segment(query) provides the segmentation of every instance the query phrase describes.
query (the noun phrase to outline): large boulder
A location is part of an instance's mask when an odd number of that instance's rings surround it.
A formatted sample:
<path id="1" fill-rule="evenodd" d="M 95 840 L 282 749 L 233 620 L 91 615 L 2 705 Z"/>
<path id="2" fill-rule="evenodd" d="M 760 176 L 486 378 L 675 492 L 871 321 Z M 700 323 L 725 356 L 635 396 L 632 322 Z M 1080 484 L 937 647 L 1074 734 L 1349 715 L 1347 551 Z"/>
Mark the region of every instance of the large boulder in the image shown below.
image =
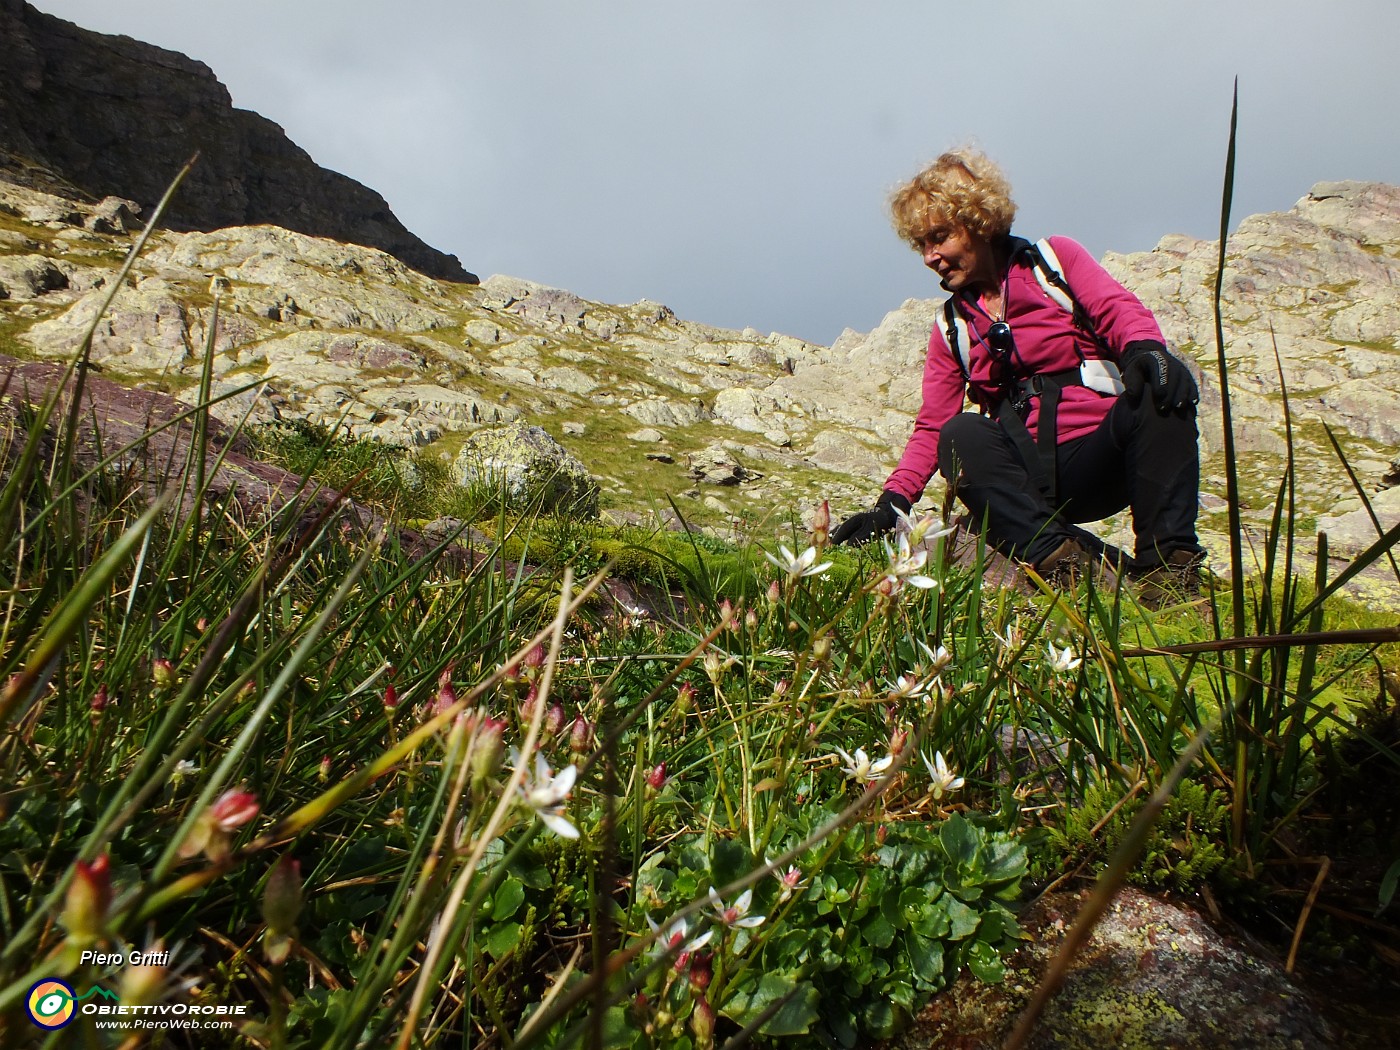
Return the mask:
<path id="1" fill-rule="evenodd" d="M 0 299 L 33 299 L 52 291 L 68 287 L 67 275 L 51 260 L 40 255 L 18 255 L 0 258 Z"/>
<path id="2" fill-rule="evenodd" d="M 1063 987 L 1050 1002 L 1028 1044 L 1034 1050 L 1097 1050 L 1104 1047 L 1170 1047 L 1179 1050 L 1323 1050 L 1340 1045 L 1332 1026 L 1282 968 L 1242 943 L 1223 936 L 1194 912 L 1129 888 L 1122 890 L 1073 963 Z M 965 977 L 934 999 L 911 1031 L 890 1045 L 889 1050 L 919 1050 L 951 1046 L 979 1050 L 1002 1046 L 1083 904 L 1080 894 L 1060 893 L 1043 898 L 1020 921 L 1031 939 L 1011 959 L 1006 982 L 989 986 Z"/>
<path id="3" fill-rule="evenodd" d="M 599 486 L 582 463 L 540 427 L 523 423 L 514 423 L 478 432 L 468 439 L 453 464 L 452 477 L 460 485 L 487 485 L 501 488 L 509 503 L 523 507 L 538 504 L 544 509 L 596 518 L 599 504 Z"/>

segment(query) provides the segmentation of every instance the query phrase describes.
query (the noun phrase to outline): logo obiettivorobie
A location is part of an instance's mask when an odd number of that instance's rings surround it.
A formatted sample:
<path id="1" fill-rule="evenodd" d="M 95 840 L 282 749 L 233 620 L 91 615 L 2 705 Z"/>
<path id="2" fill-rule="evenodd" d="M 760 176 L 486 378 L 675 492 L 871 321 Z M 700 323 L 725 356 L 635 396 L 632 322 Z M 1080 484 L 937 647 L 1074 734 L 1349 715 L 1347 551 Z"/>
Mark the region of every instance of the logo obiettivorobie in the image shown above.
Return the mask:
<path id="1" fill-rule="evenodd" d="M 77 1013 L 76 1003 L 95 995 L 111 1000 L 118 1000 L 117 995 L 100 986 L 93 986 L 81 997 L 77 996 L 71 986 L 58 978 L 47 978 L 32 985 L 26 1000 L 26 1010 L 31 1021 L 41 1028 L 48 1030 L 62 1028 L 71 1022 Z"/>

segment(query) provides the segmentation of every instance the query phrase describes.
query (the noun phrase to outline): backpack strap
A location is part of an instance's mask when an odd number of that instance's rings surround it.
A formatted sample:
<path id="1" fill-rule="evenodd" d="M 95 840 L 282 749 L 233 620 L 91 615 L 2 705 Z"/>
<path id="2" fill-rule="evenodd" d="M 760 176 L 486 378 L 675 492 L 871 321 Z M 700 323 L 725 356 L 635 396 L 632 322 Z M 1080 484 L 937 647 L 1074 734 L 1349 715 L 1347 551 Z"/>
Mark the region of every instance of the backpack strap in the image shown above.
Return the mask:
<path id="1" fill-rule="evenodd" d="M 1048 238 L 1041 238 L 1035 242 L 1028 254 L 1031 258 L 1034 272 L 1038 282 L 1047 295 L 1067 313 L 1075 314 L 1079 307 L 1061 273 L 1061 264 Z"/>
<path id="2" fill-rule="evenodd" d="M 1060 262 L 1048 238 L 1041 238 L 1032 245 L 1026 242 L 1023 250 L 1031 262 L 1038 282 L 1047 295 L 1059 306 L 1071 315 L 1073 323 L 1090 337 L 1104 360 L 1113 361 L 1117 358 L 1106 341 L 1098 333 L 1088 312 L 1079 301 L 1062 275 Z"/>
<path id="3" fill-rule="evenodd" d="M 967 323 L 954 306 L 954 295 L 944 301 L 945 334 L 951 355 L 957 363 L 965 379 L 970 379 L 970 355 L 971 341 Z"/>

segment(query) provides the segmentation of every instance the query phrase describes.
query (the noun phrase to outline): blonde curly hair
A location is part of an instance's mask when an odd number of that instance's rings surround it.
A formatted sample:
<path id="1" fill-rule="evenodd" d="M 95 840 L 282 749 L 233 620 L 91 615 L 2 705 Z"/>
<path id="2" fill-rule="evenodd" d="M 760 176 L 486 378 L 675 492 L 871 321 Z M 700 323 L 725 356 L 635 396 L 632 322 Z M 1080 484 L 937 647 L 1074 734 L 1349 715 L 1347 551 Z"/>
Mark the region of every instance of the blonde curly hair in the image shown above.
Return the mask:
<path id="1" fill-rule="evenodd" d="M 891 194 L 890 209 L 894 227 L 899 236 L 918 251 L 921 238 L 934 227 L 951 223 L 962 226 L 975 235 L 991 239 L 1009 233 L 1016 213 L 1009 182 L 999 167 L 982 152 L 964 147 L 945 152 L 926 168 Z"/>

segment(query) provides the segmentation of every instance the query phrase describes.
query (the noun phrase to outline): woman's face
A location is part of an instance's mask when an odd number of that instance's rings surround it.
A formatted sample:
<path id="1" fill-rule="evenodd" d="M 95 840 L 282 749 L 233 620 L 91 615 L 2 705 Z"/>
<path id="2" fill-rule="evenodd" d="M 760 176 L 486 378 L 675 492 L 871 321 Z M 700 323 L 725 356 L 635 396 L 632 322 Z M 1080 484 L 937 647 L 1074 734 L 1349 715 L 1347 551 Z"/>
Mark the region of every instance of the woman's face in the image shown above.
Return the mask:
<path id="1" fill-rule="evenodd" d="M 932 226 L 918 241 L 925 265 L 938 273 L 945 288 L 953 293 L 997 284 L 996 264 L 990 241 L 973 233 L 959 223 L 947 222 Z"/>

